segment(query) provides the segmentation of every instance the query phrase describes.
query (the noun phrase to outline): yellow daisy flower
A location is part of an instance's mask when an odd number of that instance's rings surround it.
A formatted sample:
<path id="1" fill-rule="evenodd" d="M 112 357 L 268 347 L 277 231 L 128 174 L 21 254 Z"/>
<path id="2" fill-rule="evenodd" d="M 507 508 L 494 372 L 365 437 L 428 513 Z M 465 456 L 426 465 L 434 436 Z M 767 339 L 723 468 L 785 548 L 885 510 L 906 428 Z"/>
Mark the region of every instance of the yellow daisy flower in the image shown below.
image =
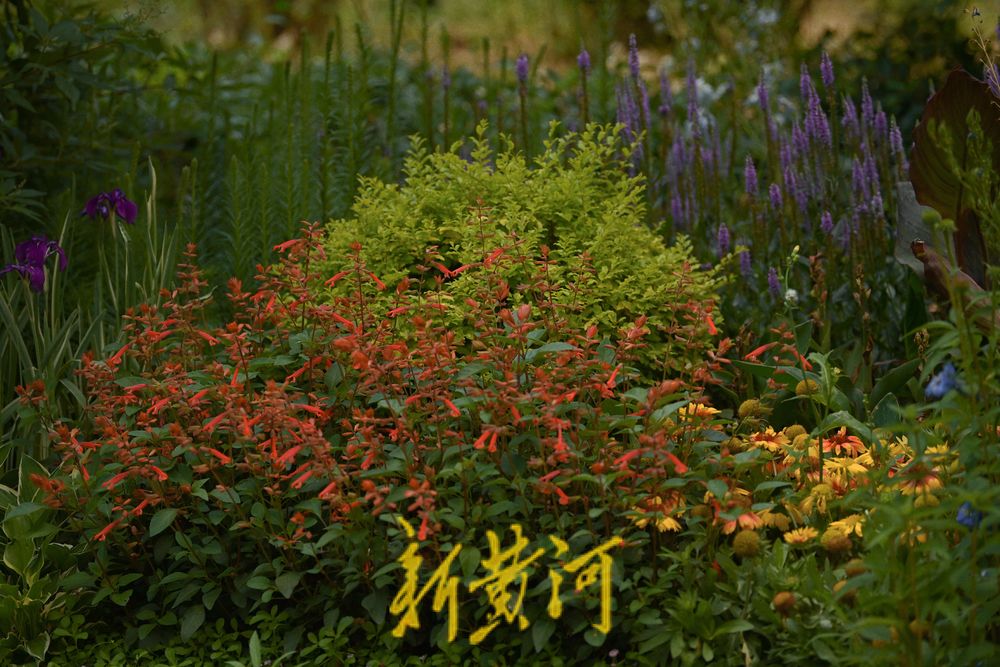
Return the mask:
<path id="1" fill-rule="evenodd" d="M 853 534 L 862 537 L 862 527 L 864 520 L 864 516 L 860 514 L 852 514 L 841 519 L 830 523 L 828 528 L 839 530 L 848 535 Z"/>
<path id="2" fill-rule="evenodd" d="M 793 545 L 800 545 L 805 544 L 815 539 L 819 534 L 815 528 L 809 527 L 804 527 L 789 531 L 784 533 L 783 537 L 786 543 Z"/>
<path id="3" fill-rule="evenodd" d="M 780 452 L 788 445 L 789 440 L 783 433 L 775 432 L 772 427 L 768 427 L 762 432 L 755 433 L 750 436 L 749 443 L 750 447 L 762 448 L 772 452 Z"/>

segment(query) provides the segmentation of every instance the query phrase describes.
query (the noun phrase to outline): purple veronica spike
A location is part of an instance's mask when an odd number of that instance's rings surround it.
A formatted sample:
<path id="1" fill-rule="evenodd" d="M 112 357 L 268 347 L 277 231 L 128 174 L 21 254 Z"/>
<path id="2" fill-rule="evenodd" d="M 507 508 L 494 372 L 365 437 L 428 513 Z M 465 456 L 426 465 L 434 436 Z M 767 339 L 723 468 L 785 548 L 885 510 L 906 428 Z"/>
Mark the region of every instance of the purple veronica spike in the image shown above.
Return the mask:
<path id="1" fill-rule="evenodd" d="M 644 82 L 640 80 L 638 84 L 638 87 L 640 95 L 640 100 L 643 116 L 642 118 L 646 119 L 646 123 L 650 117 L 650 107 L 648 90 Z"/>
<path id="2" fill-rule="evenodd" d="M 45 279 L 45 264 L 49 257 L 56 255 L 58 259 L 58 266 L 60 271 L 65 271 L 68 265 L 66 254 L 56 241 L 50 240 L 43 235 L 35 235 L 30 239 L 19 244 L 15 248 L 15 262 L 0 268 L 0 275 L 12 272 L 18 272 L 22 277 L 27 278 L 31 289 L 36 292 L 43 292 Z"/>
<path id="3" fill-rule="evenodd" d="M 745 183 L 745 191 L 751 198 L 755 198 L 758 190 L 758 182 L 757 173 L 751 156 L 747 155 L 745 163 L 744 175 Z"/>
<path id="4" fill-rule="evenodd" d="M 529 69 L 528 70 L 529 63 L 527 55 L 522 53 L 517 59 L 515 69 L 516 75 L 519 83 L 522 87 L 526 85 L 527 82 Z"/>
<path id="5" fill-rule="evenodd" d="M 660 71 L 660 104 L 658 111 L 661 116 L 666 116 L 670 114 L 673 103 L 669 80 L 665 71 Z"/>
<path id="6" fill-rule="evenodd" d="M 813 83 L 807 65 L 802 62 L 800 69 L 800 92 L 802 100 L 806 102 L 810 101 L 813 96 Z"/>
<path id="7" fill-rule="evenodd" d="M 821 77 L 824 87 L 828 90 L 832 88 L 834 81 L 834 72 L 833 65 L 828 53 L 824 51 L 821 56 L 820 67 Z"/>
<path id="8" fill-rule="evenodd" d="M 101 193 L 89 199 L 80 215 L 86 215 L 92 219 L 97 218 L 110 219 L 113 213 L 129 224 L 133 224 L 138 214 L 138 208 L 135 203 L 127 199 L 121 189 L 116 189 L 110 192 Z"/>
<path id="9" fill-rule="evenodd" d="M 781 285 L 776 268 L 770 267 L 768 273 L 767 278 L 769 291 L 775 298 L 779 298 L 782 296 Z"/>
<path id="10" fill-rule="evenodd" d="M 675 193 L 671 199 L 671 214 L 674 221 L 674 224 L 679 226 L 684 224 L 684 217 L 683 204 L 679 194 Z"/>
<path id="11" fill-rule="evenodd" d="M 442 89 L 447 90 L 451 87 L 451 77 L 450 72 L 447 66 L 443 66 L 442 69 L 442 74 L 441 81 Z"/>
<path id="12" fill-rule="evenodd" d="M 769 113 L 769 97 L 766 83 L 762 73 L 757 89 L 758 102 L 765 115 Z"/>
<path id="13" fill-rule="evenodd" d="M 584 47 L 580 52 L 577 58 L 577 63 L 580 70 L 585 74 L 589 73 L 591 69 L 591 60 L 589 52 Z"/>
<path id="14" fill-rule="evenodd" d="M 852 136 L 856 137 L 859 132 L 859 127 L 856 107 L 853 100 L 850 97 L 844 96 L 842 125 L 847 132 Z"/>
<path id="15" fill-rule="evenodd" d="M 750 278 L 752 274 L 752 258 L 749 250 L 745 250 L 740 253 L 739 259 L 741 275 L 745 278 Z"/>
<path id="16" fill-rule="evenodd" d="M 870 197 L 870 192 L 868 188 L 868 183 L 865 174 L 863 164 L 856 156 L 852 162 L 852 189 L 856 199 L 863 200 Z"/>
<path id="17" fill-rule="evenodd" d="M 779 185 L 775 183 L 772 183 L 769 188 L 769 195 L 771 206 L 774 211 L 780 211 L 783 205 L 783 201 L 781 189 Z"/>
<path id="18" fill-rule="evenodd" d="M 791 144 L 794 156 L 805 157 L 808 153 L 808 145 L 809 145 L 807 133 L 803 131 L 797 122 L 793 125 L 792 134 L 792 140 Z M 806 120 L 808 129 L 810 122 L 808 115 Z M 783 169 L 787 169 L 789 165 L 784 163 Z"/>
<path id="19" fill-rule="evenodd" d="M 823 232 L 828 235 L 833 232 L 833 222 L 831 213 L 828 211 L 824 211 L 821 217 L 820 227 Z"/>
<path id="20" fill-rule="evenodd" d="M 688 102 L 688 121 L 692 123 L 694 134 L 699 134 L 699 126 L 698 122 L 699 110 L 695 64 L 692 58 L 689 62 L 686 82 Z"/>
<path id="21" fill-rule="evenodd" d="M 717 237 L 718 247 L 720 256 L 728 254 L 730 247 L 730 233 L 725 223 L 721 223 L 718 228 Z"/>
<path id="22" fill-rule="evenodd" d="M 637 40 L 634 33 L 629 35 L 628 44 L 628 61 L 630 73 L 634 80 L 639 80 L 640 66 Z"/>
<path id="23" fill-rule="evenodd" d="M 886 113 L 880 108 L 879 108 L 875 115 L 873 125 L 875 140 L 879 142 L 884 141 L 888 134 L 888 122 Z"/>
<path id="24" fill-rule="evenodd" d="M 869 91 L 867 81 L 863 78 L 862 87 L 861 114 L 861 119 L 863 127 L 868 128 L 872 127 L 874 120 L 874 103 Z"/>

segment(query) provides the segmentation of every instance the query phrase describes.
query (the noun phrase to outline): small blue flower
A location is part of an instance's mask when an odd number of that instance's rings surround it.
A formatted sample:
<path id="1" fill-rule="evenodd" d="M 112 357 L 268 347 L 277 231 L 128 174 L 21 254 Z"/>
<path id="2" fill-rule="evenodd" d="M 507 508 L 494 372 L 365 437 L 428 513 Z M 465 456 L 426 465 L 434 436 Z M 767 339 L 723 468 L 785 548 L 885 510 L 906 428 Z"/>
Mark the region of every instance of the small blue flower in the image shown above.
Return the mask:
<path id="1" fill-rule="evenodd" d="M 976 528 L 981 523 L 983 516 L 982 512 L 974 509 L 970 502 L 965 502 L 960 507 L 957 513 L 956 520 L 959 523 L 969 528 Z"/>
<path id="2" fill-rule="evenodd" d="M 950 391 L 958 387 L 957 371 L 952 363 L 948 361 L 938 373 L 931 378 L 925 389 L 925 397 L 930 400 L 937 400 L 943 397 Z"/>

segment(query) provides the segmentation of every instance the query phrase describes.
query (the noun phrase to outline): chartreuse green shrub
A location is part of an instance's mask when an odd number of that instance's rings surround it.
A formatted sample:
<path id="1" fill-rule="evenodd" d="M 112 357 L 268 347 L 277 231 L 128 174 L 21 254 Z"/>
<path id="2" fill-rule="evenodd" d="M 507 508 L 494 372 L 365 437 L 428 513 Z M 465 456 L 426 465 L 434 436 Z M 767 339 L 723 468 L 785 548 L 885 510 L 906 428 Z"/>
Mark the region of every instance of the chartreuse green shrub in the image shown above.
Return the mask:
<path id="1" fill-rule="evenodd" d="M 531 263 L 496 264 L 497 252 L 546 262 L 547 306 L 563 312 L 571 329 L 583 330 L 594 324 L 606 336 L 646 314 L 650 335 L 644 360 L 690 372 L 709 346 L 714 327 L 709 314 L 721 280 L 714 269 L 701 269 L 685 236 L 669 247 L 646 224 L 644 185 L 641 177 L 627 175 L 628 152 L 616 127 L 591 125 L 582 133 L 550 138 L 543 153 L 530 165 L 506 138 L 496 153 L 487 140 L 484 122 L 472 142 L 468 158 L 456 143 L 451 152 L 429 153 L 418 139 L 405 162 L 405 183 L 399 185 L 364 179 L 350 217 L 329 224 L 327 272 L 332 277 L 344 268 L 350 247 L 357 242 L 368 268 L 389 285 L 406 278 L 421 281 L 448 309 L 447 321 L 458 325 L 484 273 L 498 274 L 510 289 L 509 304 L 529 303 L 539 295 L 526 290 Z M 671 331 L 700 319 L 693 336 L 680 345 L 672 343 Z M 335 293 L 345 293 L 356 288 L 348 281 L 337 281 Z M 391 294 L 380 302 L 382 313 L 393 306 Z M 467 337 L 472 331 L 460 327 L 457 332 Z M 694 301 L 704 306 L 692 310 Z"/>

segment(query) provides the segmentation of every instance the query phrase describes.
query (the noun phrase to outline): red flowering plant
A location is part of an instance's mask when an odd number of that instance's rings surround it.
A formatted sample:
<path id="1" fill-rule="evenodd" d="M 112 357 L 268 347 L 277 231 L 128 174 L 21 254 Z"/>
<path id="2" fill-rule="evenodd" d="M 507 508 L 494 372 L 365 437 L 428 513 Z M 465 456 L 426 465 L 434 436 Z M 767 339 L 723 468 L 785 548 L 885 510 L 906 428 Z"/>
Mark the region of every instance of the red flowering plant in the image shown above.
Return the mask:
<path id="1" fill-rule="evenodd" d="M 520 523 L 532 536 L 577 535 L 575 547 L 584 548 L 632 526 L 637 506 L 679 512 L 685 503 L 680 490 L 696 438 L 681 408 L 721 362 L 711 362 L 643 388 L 632 365 L 648 331 L 642 317 L 615 339 L 599 338 L 596 327 L 573 331 L 562 306 L 552 300 L 545 251 L 538 257 L 488 250 L 466 273 L 479 278 L 478 292 L 467 300 L 464 327 L 475 335 L 459 337 L 444 323 L 442 277 L 425 289 L 406 276 L 391 287 L 368 269 L 357 244 L 332 276 L 316 270 L 327 262 L 318 226 L 308 225 L 300 238 L 278 245 L 282 261 L 258 271 L 256 290 L 247 291 L 237 279 L 228 283 L 234 318 L 218 327 L 205 323 L 206 287 L 190 247 L 176 288 L 161 295 L 162 307 L 144 306 L 126 316 L 123 344 L 104 360 L 87 354 L 79 371 L 87 386 L 88 406 L 80 423 L 59 425 L 52 435 L 63 462 L 45 491 L 95 556 L 88 573 L 73 582 L 130 609 L 138 638 L 179 628 L 187 638 L 211 615 L 248 615 L 260 605 L 290 599 L 303 619 L 318 618 L 325 609 L 365 618 L 369 634 L 384 622 L 404 537 L 395 527 L 397 516 L 412 523 L 429 559 L 440 559 L 451 543 L 482 543 L 485 532 Z M 702 335 L 706 313 L 691 303 L 690 319 L 671 330 L 678 340 Z M 524 284 L 507 284 L 512 262 L 528 263 L 532 278 Z M 369 307 L 376 297 L 393 299 L 392 308 L 378 315 Z M 599 599 L 579 600 L 580 614 L 592 613 Z M 540 593 L 529 601 L 543 610 L 549 599 Z"/>

